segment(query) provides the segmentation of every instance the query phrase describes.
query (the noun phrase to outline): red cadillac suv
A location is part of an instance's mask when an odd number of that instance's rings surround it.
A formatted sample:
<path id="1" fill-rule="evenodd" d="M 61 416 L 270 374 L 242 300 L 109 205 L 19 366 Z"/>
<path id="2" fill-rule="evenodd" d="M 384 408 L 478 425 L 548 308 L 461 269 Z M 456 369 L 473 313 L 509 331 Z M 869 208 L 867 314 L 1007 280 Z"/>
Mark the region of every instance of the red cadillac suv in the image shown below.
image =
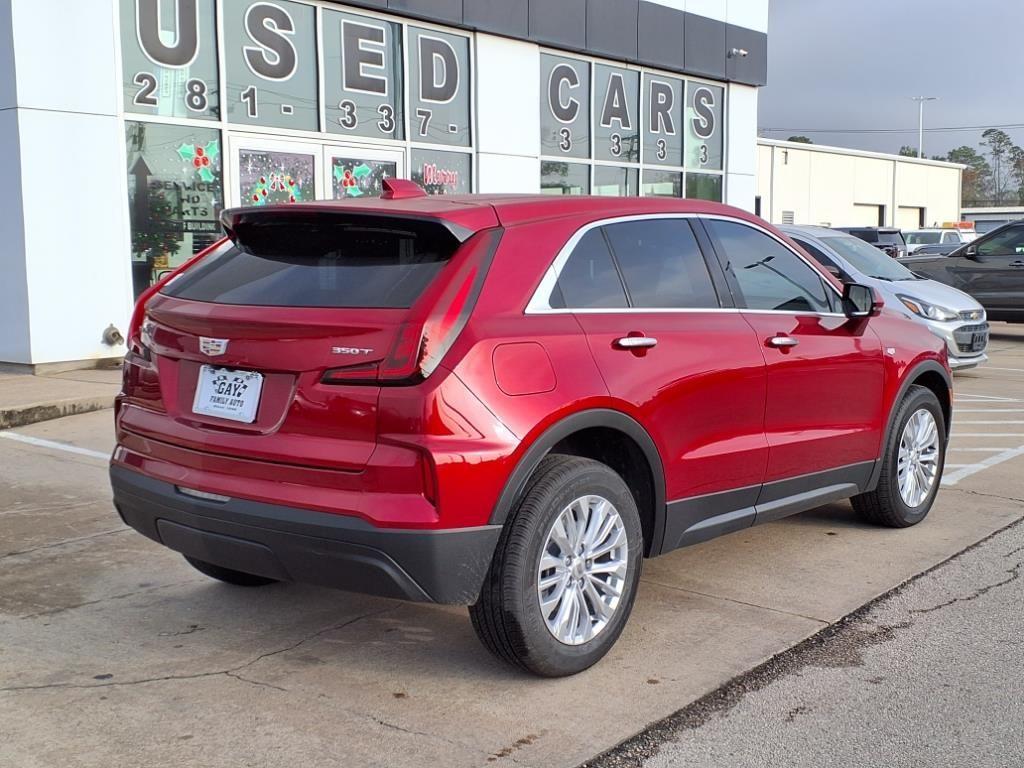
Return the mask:
<path id="1" fill-rule="evenodd" d="M 543 676 L 571 675 L 595 663 L 614 644 L 632 609 L 643 559 L 847 497 L 866 521 L 899 528 L 924 519 L 939 488 L 950 421 L 951 383 L 943 341 L 909 319 L 885 311 L 869 287 L 841 284 L 772 226 L 737 209 L 699 201 L 499 196 L 427 197 L 410 182 L 394 181 L 380 200 L 230 210 L 222 218 L 228 237 L 142 297 L 136 309 L 116 412 L 117 445 L 110 465 L 115 504 L 126 524 L 179 553 L 204 574 L 239 586 L 298 581 L 410 600 L 467 605 L 480 640 L 497 656 Z"/>

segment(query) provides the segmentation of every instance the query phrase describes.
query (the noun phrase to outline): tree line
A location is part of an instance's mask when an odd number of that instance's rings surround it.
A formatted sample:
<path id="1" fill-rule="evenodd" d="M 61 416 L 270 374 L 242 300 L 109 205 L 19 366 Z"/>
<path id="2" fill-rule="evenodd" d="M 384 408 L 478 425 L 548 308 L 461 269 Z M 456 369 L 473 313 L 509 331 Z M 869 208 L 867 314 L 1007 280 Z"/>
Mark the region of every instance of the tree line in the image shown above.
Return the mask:
<path id="1" fill-rule="evenodd" d="M 966 164 L 962 179 L 962 198 L 964 207 L 1005 206 L 1024 205 L 1024 149 L 1016 145 L 1007 133 L 999 129 L 991 128 L 984 131 L 979 145 L 981 152 L 967 144 L 954 149 L 943 155 L 934 155 L 931 159 Z M 907 156 L 917 156 L 916 148 L 904 145 L 898 153 Z"/>

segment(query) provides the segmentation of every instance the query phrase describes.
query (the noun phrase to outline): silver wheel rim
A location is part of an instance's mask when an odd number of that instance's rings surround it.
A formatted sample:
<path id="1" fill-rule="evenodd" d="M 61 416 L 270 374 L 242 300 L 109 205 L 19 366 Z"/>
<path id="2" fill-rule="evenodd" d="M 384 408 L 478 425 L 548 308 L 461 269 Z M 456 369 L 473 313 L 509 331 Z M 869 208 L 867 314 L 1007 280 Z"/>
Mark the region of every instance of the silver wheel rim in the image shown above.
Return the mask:
<path id="1" fill-rule="evenodd" d="M 936 481 L 939 467 L 939 435 L 935 419 L 930 411 L 922 408 L 916 411 L 910 418 L 904 428 L 901 437 L 898 458 L 898 479 L 900 495 L 907 506 L 913 508 L 920 506 L 928 496 Z"/>
<path id="2" fill-rule="evenodd" d="M 619 606 L 625 587 L 628 562 L 628 542 L 623 522 L 615 506 L 604 497 L 589 495 L 576 499 L 563 509 L 550 528 L 541 555 L 538 571 L 538 596 L 540 608 L 549 632 L 560 642 L 567 645 L 580 645 L 591 640 L 607 627 Z"/>

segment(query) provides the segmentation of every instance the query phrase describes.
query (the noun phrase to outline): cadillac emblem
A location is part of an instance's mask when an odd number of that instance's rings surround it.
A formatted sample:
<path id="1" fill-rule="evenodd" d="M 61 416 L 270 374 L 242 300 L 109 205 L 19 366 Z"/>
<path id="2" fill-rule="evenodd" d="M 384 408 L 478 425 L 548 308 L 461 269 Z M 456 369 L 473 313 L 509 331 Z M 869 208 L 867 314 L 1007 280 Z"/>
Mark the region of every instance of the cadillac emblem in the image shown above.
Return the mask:
<path id="1" fill-rule="evenodd" d="M 228 339 L 218 339 L 214 338 L 200 337 L 199 342 L 199 349 L 203 354 L 211 357 L 216 356 L 223 355 L 226 351 L 228 344 Z"/>

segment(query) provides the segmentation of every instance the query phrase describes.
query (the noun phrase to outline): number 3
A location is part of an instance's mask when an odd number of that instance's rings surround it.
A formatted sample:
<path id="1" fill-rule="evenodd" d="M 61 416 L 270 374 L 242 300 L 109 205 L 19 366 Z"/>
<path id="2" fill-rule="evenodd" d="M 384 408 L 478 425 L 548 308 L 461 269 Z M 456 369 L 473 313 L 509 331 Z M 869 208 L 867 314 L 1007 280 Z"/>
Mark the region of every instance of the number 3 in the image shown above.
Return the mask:
<path id="1" fill-rule="evenodd" d="M 358 122 L 357 112 L 355 103 L 350 100 L 345 100 L 339 103 L 339 108 L 344 114 L 339 118 L 339 122 L 343 128 L 350 130 L 356 129 Z"/>
<path id="2" fill-rule="evenodd" d="M 709 159 L 709 152 L 708 147 L 705 143 L 700 146 L 700 162 L 702 165 L 708 163 Z"/>
<path id="3" fill-rule="evenodd" d="M 570 128 L 562 128 L 559 132 L 560 140 L 558 145 L 560 150 L 564 152 L 569 152 L 572 148 L 572 136 Z"/>

